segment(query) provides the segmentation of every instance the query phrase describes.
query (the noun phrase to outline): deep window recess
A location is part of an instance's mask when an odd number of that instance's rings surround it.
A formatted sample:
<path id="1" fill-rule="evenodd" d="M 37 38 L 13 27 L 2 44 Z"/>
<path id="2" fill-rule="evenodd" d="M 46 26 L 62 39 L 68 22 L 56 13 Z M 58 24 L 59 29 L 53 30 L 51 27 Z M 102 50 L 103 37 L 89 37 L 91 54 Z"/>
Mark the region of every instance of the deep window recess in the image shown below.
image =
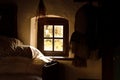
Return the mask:
<path id="1" fill-rule="evenodd" d="M 68 56 L 69 49 L 69 45 L 67 44 L 69 44 L 68 40 L 69 36 L 69 29 L 68 20 L 64 19 L 66 18 L 54 17 L 42 17 L 38 19 L 38 32 L 37 39 L 38 37 L 37 43 L 37 47 L 44 55 L 49 56 Z"/>

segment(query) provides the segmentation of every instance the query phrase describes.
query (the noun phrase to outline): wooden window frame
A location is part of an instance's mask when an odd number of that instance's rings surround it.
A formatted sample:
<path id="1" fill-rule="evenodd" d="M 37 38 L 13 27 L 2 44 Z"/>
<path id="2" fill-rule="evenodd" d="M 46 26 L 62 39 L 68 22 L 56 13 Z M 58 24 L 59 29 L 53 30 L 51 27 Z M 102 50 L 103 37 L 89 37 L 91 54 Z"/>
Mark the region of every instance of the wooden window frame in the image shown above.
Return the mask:
<path id="1" fill-rule="evenodd" d="M 46 56 L 68 56 L 69 50 L 69 44 L 68 46 L 69 42 L 69 27 L 68 20 L 64 18 L 59 18 L 61 17 L 57 18 L 59 17 L 41 17 L 43 18 L 39 18 L 38 21 L 38 30 L 37 39 L 38 37 L 37 42 L 37 48 Z M 43 26 L 45 25 L 63 25 L 63 51 L 44 51 L 44 27 Z"/>

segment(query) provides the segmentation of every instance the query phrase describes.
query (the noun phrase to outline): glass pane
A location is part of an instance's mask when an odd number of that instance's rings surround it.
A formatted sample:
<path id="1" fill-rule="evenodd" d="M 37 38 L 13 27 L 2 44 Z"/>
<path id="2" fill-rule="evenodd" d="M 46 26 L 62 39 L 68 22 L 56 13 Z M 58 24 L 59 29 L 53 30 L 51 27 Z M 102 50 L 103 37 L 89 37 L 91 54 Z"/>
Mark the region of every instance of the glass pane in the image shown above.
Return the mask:
<path id="1" fill-rule="evenodd" d="M 44 37 L 53 37 L 53 25 L 44 25 Z"/>
<path id="2" fill-rule="evenodd" d="M 44 51 L 52 51 L 53 50 L 52 43 L 53 43 L 52 39 L 44 39 Z"/>
<path id="3" fill-rule="evenodd" d="M 54 51 L 63 51 L 63 39 L 54 39 Z"/>
<path id="4" fill-rule="evenodd" d="M 54 28 L 54 37 L 63 37 L 63 25 L 55 25 Z"/>

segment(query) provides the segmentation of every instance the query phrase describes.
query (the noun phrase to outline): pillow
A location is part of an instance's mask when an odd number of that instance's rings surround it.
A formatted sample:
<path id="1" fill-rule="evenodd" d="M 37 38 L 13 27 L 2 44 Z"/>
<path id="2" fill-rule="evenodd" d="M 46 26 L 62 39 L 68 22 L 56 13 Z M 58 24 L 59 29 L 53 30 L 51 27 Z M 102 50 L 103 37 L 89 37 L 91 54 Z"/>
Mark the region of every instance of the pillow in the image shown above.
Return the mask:
<path id="1" fill-rule="evenodd" d="M 4 36 L 0 36 L 0 57 L 8 56 L 10 54 L 14 52 L 15 48 L 19 45 L 23 44 L 24 43 L 19 40 L 20 39 L 13 38 L 9 38 Z"/>
<path id="2" fill-rule="evenodd" d="M 45 62 L 51 62 L 52 60 L 52 59 L 44 56 L 41 52 L 41 51 L 34 47 L 29 45 L 21 45 L 17 47 L 16 50 L 16 54 L 17 56 L 21 56 L 33 59 L 39 59 Z M 18 48 L 18 49 L 17 50 L 17 48 Z M 14 53 L 14 55 L 15 55 L 15 54 Z"/>
<path id="3" fill-rule="evenodd" d="M 13 55 L 25 57 L 33 59 L 35 59 L 39 57 L 43 57 L 44 55 L 36 48 L 29 45 L 19 45 L 21 46 L 17 46 Z"/>
<path id="4" fill-rule="evenodd" d="M 9 57 L 7 56 L 12 57 L 10 56 L 19 57 L 24 57 L 32 59 L 35 59 L 39 57 L 43 57 L 44 55 L 36 48 L 29 45 L 17 45 L 17 46 L 13 48 L 15 49 L 12 49 L 12 52 L 10 48 L 9 51 L 5 51 L 3 55 L 2 53 L 2 57 Z M 5 52 L 6 52 L 6 53 L 5 54 Z M 1 53 L 0 52 L 0 54 L 1 54 Z"/>
<path id="5" fill-rule="evenodd" d="M 27 46 L 20 45 L 16 47 L 13 53 L 9 54 L 9 56 L 17 56 L 24 57 L 32 59 L 32 52 L 30 47 L 28 46 Z"/>
<path id="6" fill-rule="evenodd" d="M 19 39 L 14 38 L 10 38 L 2 36 L 0 36 L 0 57 L 13 57 L 11 56 L 16 57 L 16 56 L 19 57 L 25 57 L 23 58 L 27 57 L 26 58 L 34 59 L 38 58 L 46 62 L 48 62 L 52 60 L 48 58 L 47 58 L 36 48 L 29 45 L 23 45 L 23 41 L 22 43 Z"/>
<path id="7" fill-rule="evenodd" d="M 8 57 L 13 56 L 17 56 L 24 57 L 32 59 L 37 58 L 37 56 L 38 56 L 40 52 L 38 50 L 31 46 L 27 45 L 23 45 L 23 41 L 22 43 L 19 39 L 13 38 L 9 38 L 4 36 L 0 36 L 0 57 L 6 57 L 10 56 Z"/>

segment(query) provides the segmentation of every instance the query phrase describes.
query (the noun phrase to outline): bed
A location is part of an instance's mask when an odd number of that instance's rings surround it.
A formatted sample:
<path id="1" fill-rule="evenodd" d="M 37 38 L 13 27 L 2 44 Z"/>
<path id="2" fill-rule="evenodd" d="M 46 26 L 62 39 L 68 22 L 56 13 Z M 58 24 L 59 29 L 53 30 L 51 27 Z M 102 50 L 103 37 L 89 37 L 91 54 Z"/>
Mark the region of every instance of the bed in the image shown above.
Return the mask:
<path id="1" fill-rule="evenodd" d="M 44 65 L 48 64 L 46 63 L 51 63 L 53 60 L 49 58 L 47 58 L 37 49 L 33 47 L 28 45 L 24 45 L 22 41 L 18 39 L 17 34 L 17 5 L 15 4 L 0 4 L 0 80 L 42 80 L 42 75 Z"/>

